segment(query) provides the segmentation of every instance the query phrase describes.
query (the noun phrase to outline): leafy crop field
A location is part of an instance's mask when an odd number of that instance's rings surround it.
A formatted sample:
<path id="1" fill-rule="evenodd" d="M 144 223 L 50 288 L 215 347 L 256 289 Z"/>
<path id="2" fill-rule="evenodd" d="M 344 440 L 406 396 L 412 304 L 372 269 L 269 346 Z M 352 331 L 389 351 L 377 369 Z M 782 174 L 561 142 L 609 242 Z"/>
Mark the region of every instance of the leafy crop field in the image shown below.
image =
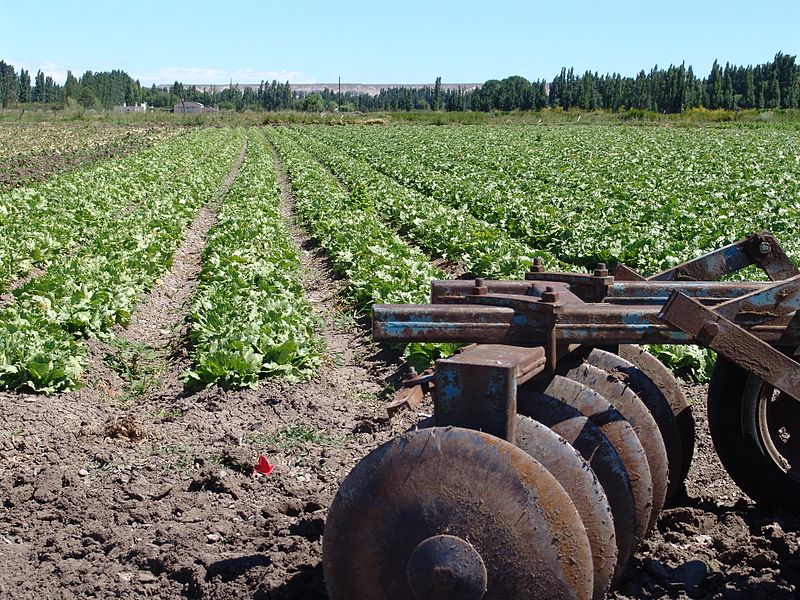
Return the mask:
<path id="1" fill-rule="evenodd" d="M 369 306 L 376 302 L 426 302 L 432 278 L 520 278 L 537 255 L 552 269 L 585 271 L 600 261 L 655 272 L 759 230 L 772 230 L 795 261 L 800 260 L 800 135 L 791 129 L 685 128 L 602 125 L 325 126 L 169 129 L 68 123 L 28 126 L 0 124 L 0 504 L 0 595 L 18 598 L 67 597 L 325 598 L 320 562 L 324 514 L 341 480 L 356 461 L 431 410 L 386 419 L 385 402 L 411 362 L 423 364 L 452 346 L 379 347 L 369 340 Z M 697 466 L 690 477 L 690 506 L 667 513 L 656 540 L 640 550 L 615 597 L 661 597 L 667 586 L 651 568 L 653 555 L 686 562 L 697 522 L 704 522 L 724 539 L 700 552 L 709 569 L 707 596 L 751 590 L 761 562 L 773 568 L 762 597 L 791 598 L 799 582 L 796 522 L 782 520 L 781 536 L 724 475 L 705 437 L 700 439 Z M 705 356 L 678 355 L 693 374 L 702 378 Z M 767 556 L 759 563 L 725 552 L 736 545 Z M 702 419 L 703 388 L 687 386 Z M 275 468 L 267 475 L 254 469 L 262 456 Z"/>
<path id="2" fill-rule="evenodd" d="M 794 258 L 800 257 L 800 242 L 796 236 L 800 193 L 800 140 L 796 132 L 778 130 L 661 128 L 609 126 L 471 127 L 411 127 L 382 130 L 371 128 L 319 128 L 313 133 L 321 142 L 343 150 L 405 186 L 451 206 L 465 209 L 536 249 L 547 251 L 567 264 L 590 267 L 600 260 L 612 264 L 620 260 L 647 273 L 657 271 L 758 230 L 770 229 L 784 242 Z"/>
<path id="3" fill-rule="evenodd" d="M 27 185 L 44 179 L 56 173 L 67 171 L 90 161 L 124 155 L 167 139 L 181 132 L 177 129 L 153 125 L 112 125 L 99 122 L 45 122 L 38 123 L 4 123 L 0 130 L 0 189 Z"/>

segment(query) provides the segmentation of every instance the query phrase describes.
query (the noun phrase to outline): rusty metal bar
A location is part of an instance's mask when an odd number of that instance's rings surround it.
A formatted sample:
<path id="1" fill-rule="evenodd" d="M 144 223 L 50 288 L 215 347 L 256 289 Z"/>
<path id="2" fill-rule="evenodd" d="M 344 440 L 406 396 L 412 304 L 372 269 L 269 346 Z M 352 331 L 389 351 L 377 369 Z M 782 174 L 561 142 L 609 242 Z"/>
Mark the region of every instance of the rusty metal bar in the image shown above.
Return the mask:
<path id="1" fill-rule="evenodd" d="M 741 240 L 734 243 L 678 265 L 672 268 L 648 277 L 648 281 L 712 281 L 727 274 L 732 273 L 753 264 L 753 260 L 743 249 L 743 245 L 748 240 Z"/>
<path id="2" fill-rule="evenodd" d="M 539 297 L 544 293 L 547 287 L 552 287 L 563 296 L 565 301 L 582 301 L 579 297 L 572 293 L 568 284 L 564 282 L 545 282 L 505 280 L 483 280 L 488 294 L 513 295 Z M 471 294 L 474 286 L 474 280 L 433 280 L 431 284 L 431 301 L 436 304 L 452 302 L 454 298 L 463 298 Z"/>
<path id="3" fill-rule="evenodd" d="M 771 282 L 632 281 L 619 281 L 615 280 L 605 287 L 606 296 L 598 300 L 605 303 L 624 304 L 663 304 L 676 289 L 705 303 L 714 304 L 772 287 Z M 562 304 L 587 300 L 572 291 L 569 283 L 562 281 L 505 281 L 483 280 L 488 294 L 513 295 L 540 297 L 547 287 L 552 287 L 558 292 Z M 452 302 L 457 298 L 463 298 L 471 294 L 475 282 L 471 280 L 437 280 L 432 282 L 432 302 L 438 304 Z"/>
<path id="4" fill-rule="evenodd" d="M 426 305 L 384 304 L 373 306 L 372 314 L 373 330 L 373 337 L 376 341 L 389 342 L 436 342 L 522 344 L 543 335 L 543 325 L 531 325 L 530 320 L 518 315 L 515 310 L 508 308 L 468 305 Z"/>
<path id="5" fill-rule="evenodd" d="M 792 277 L 800 273 L 797 267 L 786 254 L 775 237 L 770 232 L 760 232 L 694 259 L 647 278 L 650 281 L 713 281 L 723 276 L 737 271 L 752 264 L 758 264 L 773 281 Z"/>
<path id="6" fill-rule="evenodd" d="M 607 303 L 626 304 L 664 304 L 673 292 L 677 290 L 706 304 L 717 304 L 747 294 L 765 289 L 772 286 L 772 282 L 721 282 L 699 281 L 639 281 L 615 282 L 608 287 L 606 299 L 602 300 Z"/>
<path id="7" fill-rule="evenodd" d="M 555 315 L 555 341 L 559 344 L 584 344 L 593 345 L 646 343 L 685 344 L 694 343 L 693 337 L 659 318 L 661 306 L 631 306 L 607 304 L 561 304 L 551 305 L 522 297 L 515 308 L 471 304 L 403 305 L 374 305 L 373 310 L 373 333 L 375 341 L 390 342 L 445 342 L 534 345 L 545 345 L 552 311 Z M 797 327 L 789 327 L 793 315 L 784 315 L 767 324 L 751 327 L 751 333 L 766 342 L 787 345 L 800 345 L 800 332 Z M 491 302 L 494 296 L 485 296 L 471 301 Z"/>
<path id="8" fill-rule="evenodd" d="M 800 364 L 710 308 L 676 291 L 663 308 L 660 314 L 661 318 L 689 335 L 700 344 L 714 350 L 749 373 L 757 376 L 791 397 L 800 399 Z"/>
<path id="9" fill-rule="evenodd" d="M 755 291 L 751 293 L 725 302 L 714 307 L 714 312 L 730 320 L 735 320 L 740 323 L 746 322 L 747 324 L 752 325 L 768 322 L 778 317 L 800 310 L 800 275 L 793 277 L 771 285 L 767 288 Z"/>

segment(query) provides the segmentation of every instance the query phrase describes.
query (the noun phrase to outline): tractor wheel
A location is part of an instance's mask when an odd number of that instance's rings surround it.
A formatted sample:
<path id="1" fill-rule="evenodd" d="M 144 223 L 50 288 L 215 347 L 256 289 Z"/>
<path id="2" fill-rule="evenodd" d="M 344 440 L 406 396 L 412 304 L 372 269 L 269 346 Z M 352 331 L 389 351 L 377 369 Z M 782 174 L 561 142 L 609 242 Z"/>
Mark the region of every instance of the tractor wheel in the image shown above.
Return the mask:
<path id="1" fill-rule="evenodd" d="M 800 401 L 776 390 L 769 384 L 720 357 L 715 366 L 708 393 L 708 414 L 710 433 L 721 462 L 734 480 L 747 495 L 766 508 L 780 508 L 793 513 L 800 513 Z"/>

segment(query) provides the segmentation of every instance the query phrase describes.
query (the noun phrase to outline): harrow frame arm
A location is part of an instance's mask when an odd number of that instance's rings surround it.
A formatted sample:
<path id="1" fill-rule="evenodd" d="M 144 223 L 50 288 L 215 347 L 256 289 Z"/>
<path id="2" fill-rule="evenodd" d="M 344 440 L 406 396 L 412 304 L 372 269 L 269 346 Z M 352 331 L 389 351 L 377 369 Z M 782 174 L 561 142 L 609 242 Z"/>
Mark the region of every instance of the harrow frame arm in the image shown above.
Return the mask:
<path id="1" fill-rule="evenodd" d="M 618 279 L 632 281 L 713 281 L 753 264 L 757 265 L 774 281 L 790 278 L 800 273 L 797 267 L 787 255 L 775 236 L 765 230 L 752 235 L 661 272 L 645 278 L 629 267 L 623 265 L 614 273 Z"/>

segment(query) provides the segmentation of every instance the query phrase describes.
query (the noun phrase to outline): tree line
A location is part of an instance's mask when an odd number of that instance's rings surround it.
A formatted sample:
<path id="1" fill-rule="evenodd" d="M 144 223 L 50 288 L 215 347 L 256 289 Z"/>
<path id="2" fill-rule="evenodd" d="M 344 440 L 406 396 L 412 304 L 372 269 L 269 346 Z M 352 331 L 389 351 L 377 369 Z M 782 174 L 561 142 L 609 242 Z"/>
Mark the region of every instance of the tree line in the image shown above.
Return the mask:
<path id="1" fill-rule="evenodd" d="M 550 108 L 617 111 L 625 109 L 636 109 L 664 113 L 679 113 L 692 108 L 723 109 L 779 109 L 800 108 L 800 69 L 795 56 L 778 53 L 772 61 L 760 65 L 737 66 L 726 63 L 723 68 L 716 60 L 706 78 L 697 77 L 690 65 L 671 65 L 666 69 L 656 66 L 648 72 L 642 70 L 635 76 L 623 76 L 617 73 L 603 75 L 589 71 L 577 75 L 573 69 L 564 68 L 551 80 L 530 81 L 520 76 L 513 76 L 500 80 L 491 79 L 475 90 L 444 90 L 437 105 L 436 86 L 415 89 L 401 88 L 383 89 L 376 97 L 365 94 L 344 94 L 341 101 L 363 111 L 385 111 L 427 109 L 452 111 L 539 110 Z M 323 97 L 332 101 L 339 99 L 332 91 L 326 90 Z"/>
<path id="2" fill-rule="evenodd" d="M 603 75 L 589 71 L 579 74 L 565 67 L 551 80 L 530 81 L 520 76 L 513 76 L 500 80 L 493 79 L 472 90 L 442 89 L 440 77 L 434 85 L 416 88 L 394 87 L 383 89 L 376 95 L 348 92 L 341 95 L 327 88 L 321 92 L 303 93 L 293 91 L 289 83 L 263 82 L 256 88 L 231 84 L 202 90 L 176 82 L 166 88 L 156 86 L 144 87 L 122 70 L 94 73 L 89 70 L 77 79 L 69 70 L 62 86 L 40 70 L 34 77 L 24 69 L 16 70 L 13 65 L 0 60 L 0 104 L 3 108 L 31 103 L 56 106 L 72 105 L 109 109 L 116 105 L 146 102 L 155 108 L 167 108 L 182 100 L 194 101 L 228 110 L 302 110 L 313 112 L 333 110 L 371 112 L 378 111 L 440 110 L 449 111 L 524 111 L 550 108 L 617 111 L 625 109 L 637 109 L 663 113 L 678 113 L 692 108 L 723 109 L 777 109 L 800 108 L 800 68 L 795 57 L 778 52 L 772 61 L 754 66 L 721 65 L 716 60 L 706 78 L 697 77 L 691 66 L 680 65 L 641 71 L 635 76 L 623 76 L 617 73 Z"/>
<path id="3" fill-rule="evenodd" d="M 150 107 L 167 108 L 183 100 L 200 102 L 206 105 L 235 110 L 272 110 L 303 109 L 303 98 L 293 93 L 288 82 L 282 84 L 275 81 L 271 83 L 262 82 L 258 89 L 246 88 L 241 91 L 238 86 L 232 86 L 199 90 L 194 86 L 187 86 L 177 81 L 166 90 L 154 85 L 148 88 L 141 86 L 140 82 L 121 70 L 98 72 L 86 71 L 81 77 L 75 77 L 71 71 L 67 71 L 65 84 L 57 85 L 51 77 L 38 70 L 33 82 L 28 71 L 21 69 L 17 72 L 13 65 L 0 60 L 0 106 L 4 108 L 32 103 L 62 107 L 71 104 L 91 109 L 110 109 L 116 105 L 132 105 L 146 102 Z"/>

